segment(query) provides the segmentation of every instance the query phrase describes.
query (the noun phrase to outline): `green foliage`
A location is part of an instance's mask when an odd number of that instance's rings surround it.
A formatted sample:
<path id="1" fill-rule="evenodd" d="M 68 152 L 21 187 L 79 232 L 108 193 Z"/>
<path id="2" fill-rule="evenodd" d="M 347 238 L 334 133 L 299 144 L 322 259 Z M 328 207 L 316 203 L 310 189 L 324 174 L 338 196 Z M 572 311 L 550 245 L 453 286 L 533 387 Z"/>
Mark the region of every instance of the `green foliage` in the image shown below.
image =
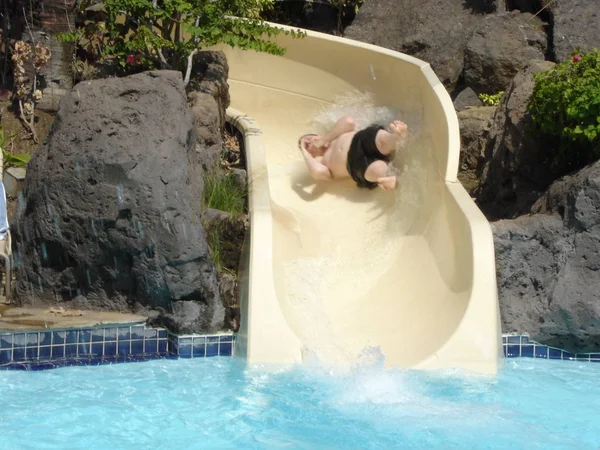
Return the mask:
<path id="1" fill-rule="evenodd" d="M 504 91 L 501 91 L 495 94 L 487 94 L 483 93 L 478 96 L 485 106 L 496 106 L 499 104 L 500 100 L 504 93 Z"/>
<path id="2" fill-rule="evenodd" d="M 3 171 L 10 167 L 26 167 L 29 162 L 31 158 L 31 154 L 13 154 L 8 151 L 8 146 L 10 142 L 16 135 L 7 136 L 4 131 L 4 130 L 0 125 L 0 149 L 2 153 L 3 161 Z"/>
<path id="3" fill-rule="evenodd" d="M 223 246 L 221 238 L 222 231 L 220 226 L 215 226 L 207 230 L 207 241 L 210 251 L 211 255 L 211 259 L 216 268 L 218 273 L 222 273 L 224 270 L 224 265 L 222 259 L 222 246 Z"/>
<path id="4" fill-rule="evenodd" d="M 104 21 L 89 22 L 76 32 L 61 35 L 61 39 L 78 42 L 99 54 L 100 59 L 114 58 L 125 72 L 154 68 L 186 70 L 189 56 L 198 49 L 222 43 L 247 50 L 253 50 L 280 55 L 285 50 L 270 39 L 281 33 L 297 37 L 302 34 L 272 27 L 259 17 L 263 10 L 272 6 L 273 0 L 103 0 Z"/>
<path id="5" fill-rule="evenodd" d="M 246 208 L 247 189 L 242 189 L 235 180 L 234 174 L 229 173 L 223 176 L 216 174 L 211 174 L 205 178 L 205 181 L 202 205 L 204 210 L 209 208 L 227 212 L 231 215 L 232 222 L 236 220 L 243 214 Z M 217 225 L 213 224 L 206 228 L 207 232 L 207 240 L 211 253 L 211 258 L 219 273 L 230 270 L 225 265 L 223 261 L 224 256 L 235 244 L 224 237 L 224 233 L 227 228 L 223 223 Z"/>
<path id="6" fill-rule="evenodd" d="M 556 151 L 552 158 L 555 168 L 564 171 L 582 166 L 600 157 L 600 52 L 596 50 L 584 53 L 578 51 L 573 54 L 571 60 L 558 64 L 550 70 L 534 75 L 535 85 L 528 109 L 536 129 L 541 134 L 552 138 L 558 143 Z"/>
<path id="7" fill-rule="evenodd" d="M 244 212 L 246 203 L 247 191 L 239 186 L 235 179 L 234 174 L 230 173 L 223 176 L 215 174 L 206 177 L 203 196 L 203 208 L 208 208 L 215 209 L 229 213 L 235 219 Z"/>

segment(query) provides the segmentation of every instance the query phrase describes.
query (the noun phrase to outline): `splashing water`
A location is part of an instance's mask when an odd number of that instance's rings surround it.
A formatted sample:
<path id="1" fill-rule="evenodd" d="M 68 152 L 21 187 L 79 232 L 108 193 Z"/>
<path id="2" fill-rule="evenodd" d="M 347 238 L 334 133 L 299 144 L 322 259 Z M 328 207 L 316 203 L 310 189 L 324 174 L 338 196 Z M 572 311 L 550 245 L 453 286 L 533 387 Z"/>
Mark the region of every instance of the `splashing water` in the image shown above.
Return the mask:
<path id="1" fill-rule="evenodd" d="M 338 119 L 343 116 L 349 116 L 353 118 L 359 130 L 375 123 L 385 126 L 395 119 L 402 119 L 399 112 L 390 107 L 380 106 L 376 106 L 373 94 L 369 93 L 365 93 L 351 92 L 338 97 L 334 100 L 333 104 L 326 106 L 312 118 L 311 124 L 318 133 L 324 133 L 333 126 Z"/>
<path id="2" fill-rule="evenodd" d="M 406 105 L 392 107 L 377 105 L 373 93 L 353 91 L 337 97 L 333 103 L 322 108 L 312 117 L 311 124 L 316 133 L 324 133 L 330 129 L 341 116 L 350 116 L 355 120 L 358 130 L 373 124 L 379 124 L 385 127 L 394 120 L 401 120 L 408 125 L 408 133 L 398 143 L 389 171 L 398 177 L 398 187 L 396 201 L 398 207 L 388 210 L 388 226 L 400 232 L 407 230 L 418 215 L 422 213 L 423 207 L 431 196 L 435 195 L 431 187 L 431 179 L 438 176 L 432 172 L 433 166 L 429 161 L 432 157 L 431 143 L 427 135 L 422 132 L 423 116 L 424 112 L 415 92 L 406 97 Z"/>

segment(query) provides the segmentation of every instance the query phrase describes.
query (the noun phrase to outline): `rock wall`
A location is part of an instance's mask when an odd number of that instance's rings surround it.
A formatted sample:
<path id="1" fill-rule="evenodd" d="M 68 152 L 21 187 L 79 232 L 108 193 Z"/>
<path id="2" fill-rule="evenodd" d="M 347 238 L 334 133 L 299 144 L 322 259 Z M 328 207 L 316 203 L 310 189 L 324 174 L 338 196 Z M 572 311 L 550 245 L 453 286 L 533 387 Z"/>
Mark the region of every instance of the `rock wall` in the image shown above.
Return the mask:
<path id="1" fill-rule="evenodd" d="M 598 3 L 596 1 L 584 0 L 558 0 L 550 8 L 553 25 L 552 41 L 555 61 L 560 62 L 568 60 L 572 52 L 578 47 L 584 50 L 589 50 L 600 47 L 600 12 Z"/>
<path id="2" fill-rule="evenodd" d="M 495 239 L 502 320 L 504 332 L 528 332 L 538 341 L 576 352 L 591 352 L 600 350 L 600 228 L 600 161 L 579 172 L 556 181 L 531 209 L 532 215 L 492 223 Z"/>
<path id="3" fill-rule="evenodd" d="M 181 72 L 155 71 L 119 78 L 112 78 L 79 83 L 61 101 L 58 113 L 48 138 L 29 164 L 23 198 L 12 226 L 15 238 L 17 278 L 16 291 L 18 301 L 24 305 L 65 303 L 70 307 L 123 311 L 146 309 L 160 312 L 157 322 L 168 325 L 173 332 L 214 332 L 223 325 L 224 310 L 220 301 L 216 270 L 211 260 L 200 215 L 203 183 L 200 159 L 196 146 L 194 115 L 188 107 Z"/>
<path id="4" fill-rule="evenodd" d="M 417 2 L 405 0 L 367 0 L 360 9 L 352 25 L 345 30 L 346 37 L 392 49 L 415 56 L 431 63 L 433 69 L 448 89 L 454 89 L 463 70 L 464 60 L 464 51 L 471 36 L 482 17 L 465 7 L 462 0 L 446 0 L 442 2 L 435 0 L 425 0 Z"/>
<path id="5" fill-rule="evenodd" d="M 488 135 L 483 142 L 484 163 L 479 173 L 480 185 L 476 195 L 479 205 L 490 219 L 511 218 L 527 213 L 531 206 L 553 180 L 554 175 L 548 157 L 547 146 L 532 131 L 532 122 L 527 110 L 528 103 L 534 87 L 533 74 L 552 68 L 554 64 L 550 62 L 533 60 L 513 80 L 510 87 L 504 95 L 493 117 Z"/>
<path id="6" fill-rule="evenodd" d="M 220 155 L 222 148 L 222 135 L 226 121 L 226 111 L 230 104 L 228 80 L 229 68 L 224 52 L 210 51 L 203 51 L 195 55 L 189 84 L 186 88 L 189 103 L 194 115 L 198 150 L 202 166 L 205 171 L 213 171 L 218 165 Z"/>

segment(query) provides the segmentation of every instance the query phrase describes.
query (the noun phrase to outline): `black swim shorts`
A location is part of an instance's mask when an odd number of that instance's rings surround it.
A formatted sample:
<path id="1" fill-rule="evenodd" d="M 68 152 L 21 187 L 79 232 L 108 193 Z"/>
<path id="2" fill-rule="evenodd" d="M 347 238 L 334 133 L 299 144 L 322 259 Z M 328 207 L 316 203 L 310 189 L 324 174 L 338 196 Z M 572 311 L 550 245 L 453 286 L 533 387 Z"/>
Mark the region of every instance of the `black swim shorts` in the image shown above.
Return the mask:
<path id="1" fill-rule="evenodd" d="M 379 130 L 383 130 L 384 127 L 377 125 L 372 125 L 357 132 L 353 138 L 349 150 L 347 162 L 347 169 L 351 176 L 360 188 L 374 189 L 379 184 L 366 180 L 364 177 L 367 167 L 373 162 L 377 160 L 389 161 L 390 157 L 379 152 L 377 147 L 375 138 Z"/>

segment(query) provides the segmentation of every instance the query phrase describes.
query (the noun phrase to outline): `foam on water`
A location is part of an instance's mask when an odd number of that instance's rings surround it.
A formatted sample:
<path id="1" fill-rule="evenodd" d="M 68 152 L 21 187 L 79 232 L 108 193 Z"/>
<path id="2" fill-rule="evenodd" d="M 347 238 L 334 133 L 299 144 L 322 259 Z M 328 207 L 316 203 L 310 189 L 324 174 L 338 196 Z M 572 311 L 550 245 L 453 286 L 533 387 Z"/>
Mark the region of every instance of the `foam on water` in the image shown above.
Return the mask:
<path id="1" fill-rule="evenodd" d="M 472 376 L 460 371 L 427 372 L 383 370 L 378 349 L 366 350 L 351 370 L 341 374 L 333 373 L 323 366 L 245 366 L 241 360 L 220 357 L 190 360 L 168 360 L 95 367 L 69 367 L 46 372 L 0 371 L 0 395 L 4 409 L 0 419 L 0 449 L 69 449 L 232 448 L 264 449 L 285 447 L 307 449 L 378 449 L 382 448 L 437 449 L 597 449 L 600 445 L 599 398 L 595 394 L 600 364 L 525 359 L 509 361 L 496 377 Z"/>
<path id="2" fill-rule="evenodd" d="M 398 119 L 408 124 L 408 132 L 405 138 L 400 140 L 391 165 L 392 171 L 398 178 L 398 188 L 395 194 L 396 204 L 400 207 L 388 211 L 388 226 L 402 232 L 408 230 L 428 200 L 436 194 L 431 192 L 432 176 L 437 178 L 430 160 L 433 158 L 430 139 L 422 130 L 424 112 L 420 100 L 413 98 L 406 98 L 406 106 L 403 110 L 397 106 L 378 105 L 374 95 L 369 92 L 352 91 L 337 97 L 332 104 L 323 107 L 315 113 L 311 120 L 311 125 L 316 133 L 322 134 L 328 131 L 340 117 L 348 115 L 354 119 L 359 130 L 373 124 L 379 124 L 387 128 L 391 121 Z"/>
<path id="3" fill-rule="evenodd" d="M 336 98 L 332 104 L 324 107 L 313 116 L 311 123 L 316 132 L 322 134 L 332 127 L 339 118 L 343 116 L 349 116 L 353 118 L 356 124 L 359 129 L 364 128 L 374 123 L 377 123 L 385 126 L 395 119 L 405 120 L 399 116 L 399 112 L 389 107 L 375 105 L 374 97 L 371 93 L 365 92 L 350 92 Z"/>

